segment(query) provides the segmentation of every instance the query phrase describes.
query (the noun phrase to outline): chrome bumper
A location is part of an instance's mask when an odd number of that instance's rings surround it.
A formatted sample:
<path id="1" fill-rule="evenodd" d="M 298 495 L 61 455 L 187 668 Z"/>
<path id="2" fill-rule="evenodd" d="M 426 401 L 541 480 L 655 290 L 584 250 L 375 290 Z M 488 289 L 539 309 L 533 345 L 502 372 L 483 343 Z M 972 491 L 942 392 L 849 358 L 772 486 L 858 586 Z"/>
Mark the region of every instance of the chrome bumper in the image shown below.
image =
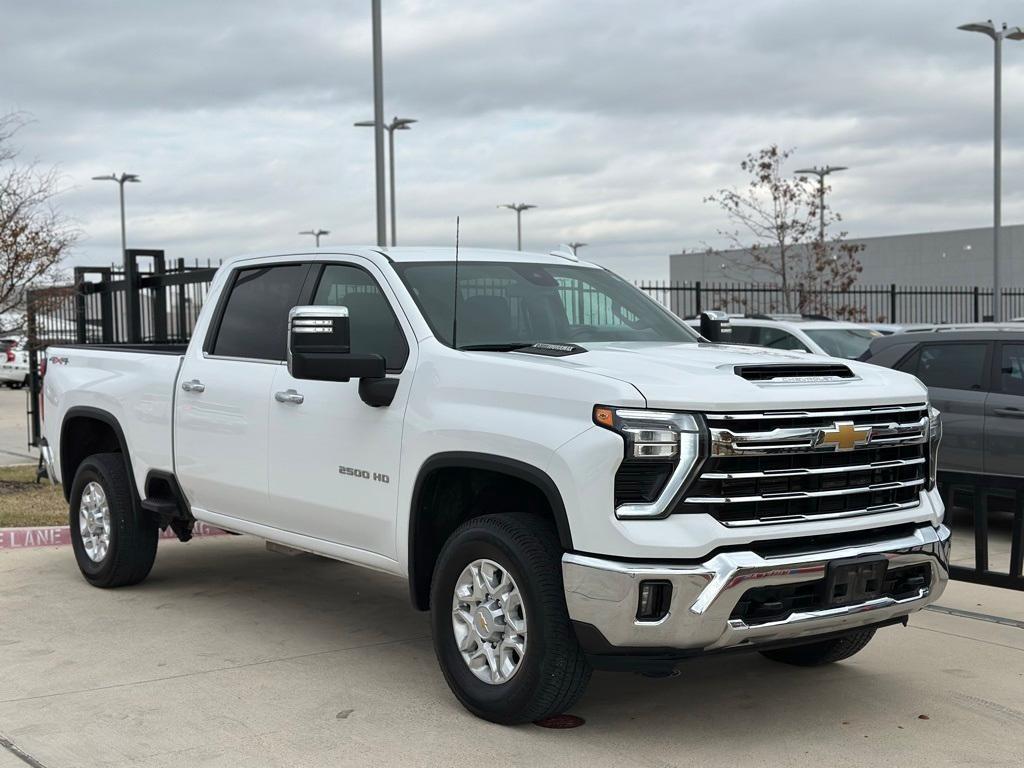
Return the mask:
<path id="1" fill-rule="evenodd" d="M 798 639 L 898 619 L 937 600 L 948 580 L 950 530 L 924 525 L 905 537 L 838 549 L 765 557 L 749 551 L 723 553 L 697 565 L 634 564 L 575 554 L 563 555 L 562 568 L 569 617 L 597 628 L 611 646 L 626 648 L 659 648 L 704 651 Z M 730 617 L 739 601 L 750 588 L 810 582 L 825 578 L 829 561 L 866 555 L 884 555 L 891 568 L 931 563 L 932 583 L 905 600 L 885 597 L 850 606 L 794 613 L 782 620 L 752 625 Z M 640 582 L 646 580 L 671 581 L 672 593 L 668 615 L 654 623 L 636 620 Z"/>

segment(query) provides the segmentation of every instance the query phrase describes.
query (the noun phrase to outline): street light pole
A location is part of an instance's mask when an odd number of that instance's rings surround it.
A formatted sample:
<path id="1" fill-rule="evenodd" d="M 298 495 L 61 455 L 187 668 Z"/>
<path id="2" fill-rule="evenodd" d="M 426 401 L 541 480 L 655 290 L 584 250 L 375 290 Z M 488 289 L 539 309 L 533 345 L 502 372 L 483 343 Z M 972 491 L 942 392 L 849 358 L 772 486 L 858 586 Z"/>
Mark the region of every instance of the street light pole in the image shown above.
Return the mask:
<path id="1" fill-rule="evenodd" d="M 808 169 L 800 169 L 795 172 L 799 174 L 815 175 L 818 177 L 819 215 L 819 239 L 823 246 L 825 240 L 825 176 L 838 171 L 846 170 L 849 168 L 842 166 L 825 166 L 821 168 L 815 166 Z"/>
<path id="2" fill-rule="evenodd" d="M 382 48 L 381 15 L 381 0 L 371 0 L 372 8 L 373 77 L 374 103 L 376 211 L 377 245 L 383 247 L 387 246 L 387 238 L 385 214 L 384 170 L 383 111 Z"/>
<path id="3" fill-rule="evenodd" d="M 394 139 L 394 131 L 399 130 L 409 130 L 411 125 L 418 121 L 415 119 L 395 117 L 390 123 L 384 125 L 384 129 L 388 131 L 389 145 L 390 206 L 391 226 L 391 246 L 397 245 L 396 226 L 395 158 Z M 358 127 L 376 127 L 376 123 L 372 121 L 361 121 L 353 124 Z"/>
<path id="4" fill-rule="evenodd" d="M 125 294 L 125 306 L 127 339 L 131 344 L 142 340 L 138 266 L 135 258 L 130 258 L 126 243 L 126 233 L 124 187 L 125 183 L 140 183 L 139 175 L 122 172 L 120 176 L 114 174 L 92 177 L 98 181 L 113 181 L 119 185 L 120 220 L 121 230 L 122 260 L 126 287 Z"/>
<path id="5" fill-rule="evenodd" d="M 959 30 L 984 33 L 994 41 L 994 136 L 993 159 L 994 164 L 993 181 L 994 186 L 993 197 L 993 321 L 1000 322 L 1002 318 L 1001 234 L 1001 115 L 1002 43 L 1003 39 L 1020 40 L 1024 39 L 1024 31 L 1019 27 L 1008 28 L 1004 22 L 1000 30 L 991 20 L 983 22 L 965 24 L 958 27 Z"/>
<path id="6" fill-rule="evenodd" d="M 580 242 L 579 242 L 569 242 L 567 244 L 572 251 L 573 255 L 578 256 L 577 251 L 579 247 L 583 247 L 589 244 Z"/>
<path id="7" fill-rule="evenodd" d="M 504 204 L 497 206 L 500 208 L 506 208 L 516 212 L 517 230 L 517 250 L 522 251 L 522 239 L 521 216 L 522 212 L 531 209 L 538 207 L 536 205 L 523 203 L 513 203 L 511 204 Z"/>
<path id="8" fill-rule="evenodd" d="M 315 245 L 318 250 L 320 248 L 320 237 L 330 234 L 330 231 L 318 228 L 313 230 L 300 231 L 298 234 L 303 235 L 312 235 L 315 239 Z"/>
<path id="9" fill-rule="evenodd" d="M 141 180 L 137 174 L 123 173 L 119 176 L 112 173 L 104 176 L 94 176 L 91 180 L 104 181 L 113 181 L 119 185 L 120 220 L 121 235 L 122 257 L 125 258 L 126 250 L 126 235 L 125 208 L 124 187 L 125 183 L 140 183 Z"/>

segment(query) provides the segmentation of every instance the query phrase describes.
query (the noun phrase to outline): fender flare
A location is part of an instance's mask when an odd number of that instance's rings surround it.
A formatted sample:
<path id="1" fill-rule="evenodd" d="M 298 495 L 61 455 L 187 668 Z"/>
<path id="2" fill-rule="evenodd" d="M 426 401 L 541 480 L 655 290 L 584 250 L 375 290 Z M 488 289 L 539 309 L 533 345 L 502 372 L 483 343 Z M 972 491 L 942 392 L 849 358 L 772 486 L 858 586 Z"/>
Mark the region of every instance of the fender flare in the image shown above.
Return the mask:
<path id="1" fill-rule="evenodd" d="M 75 418 L 88 418 L 102 422 L 111 427 L 118 441 L 131 482 L 136 505 L 139 501 L 139 495 L 127 442 L 122 428 L 116 417 L 108 411 L 90 406 L 74 406 L 66 411 L 61 423 L 60 438 L 60 460 L 62 485 L 65 498 L 70 502 L 70 493 L 74 478 L 65 477 L 65 459 L 67 448 L 65 437 L 68 421 Z"/>
<path id="2" fill-rule="evenodd" d="M 426 594 L 429 594 L 430 573 L 420 574 L 423 565 L 418 563 L 416 533 L 419 518 L 424 482 L 435 470 L 447 468 L 462 468 L 488 470 L 511 476 L 535 486 L 544 496 L 552 511 L 560 543 L 565 551 L 573 550 L 571 531 L 563 499 L 557 485 L 546 472 L 531 464 L 499 455 L 474 452 L 451 451 L 432 455 L 421 465 L 414 484 L 409 510 L 408 533 L 408 557 L 407 566 L 410 594 L 414 607 L 421 610 L 426 609 L 422 579 L 426 578 Z"/>

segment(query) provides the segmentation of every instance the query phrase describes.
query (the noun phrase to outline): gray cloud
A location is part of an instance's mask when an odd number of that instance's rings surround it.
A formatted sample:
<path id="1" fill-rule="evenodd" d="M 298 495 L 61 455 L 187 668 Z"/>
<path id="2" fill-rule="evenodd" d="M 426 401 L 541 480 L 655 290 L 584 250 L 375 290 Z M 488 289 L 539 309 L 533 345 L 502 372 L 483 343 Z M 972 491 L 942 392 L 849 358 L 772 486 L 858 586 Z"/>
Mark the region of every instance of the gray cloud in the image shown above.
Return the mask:
<path id="1" fill-rule="evenodd" d="M 413 130 L 397 136 L 401 243 L 451 243 L 456 215 L 462 216 L 464 243 L 509 246 L 514 238 L 512 213 L 495 208 L 501 202 L 525 200 L 542 206 L 524 217 L 527 246 L 545 249 L 570 239 L 591 242 L 586 254 L 632 277 L 665 278 L 668 252 L 718 242 L 716 231 L 727 224 L 701 199 L 719 186 L 742 182 L 737 163 L 745 153 L 771 142 L 798 147 L 797 164 L 840 163 L 852 168 L 834 179 L 833 199 L 853 235 L 984 225 L 990 216 L 991 43 L 955 30 L 958 23 L 988 16 L 1024 24 L 1020 3 L 828 2 L 801 0 L 586 2 L 452 3 L 410 0 L 385 3 L 386 112 L 420 118 Z M 299 229 L 326 227 L 334 243 L 371 241 L 374 235 L 371 132 L 350 125 L 371 116 L 368 3 L 325 2 L 77 2 L 52 0 L 45 3 L 6 3 L 0 28 L 0 109 L 25 109 L 37 119 L 21 136 L 28 156 L 60 165 L 69 187 L 61 202 L 87 235 L 74 259 L 79 263 L 109 263 L 118 247 L 115 189 L 88 181 L 95 173 L 128 170 L 142 174 L 143 184 L 129 188 L 130 240 L 140 246 L 165 247 L 169 255 L 214 260 L 237 252 L 294 247 Z M 1024 45 L 1006 44 L 1005 220 L 1024 221 L 1024 113 L 1014 97 L 1024 83 Z"/>

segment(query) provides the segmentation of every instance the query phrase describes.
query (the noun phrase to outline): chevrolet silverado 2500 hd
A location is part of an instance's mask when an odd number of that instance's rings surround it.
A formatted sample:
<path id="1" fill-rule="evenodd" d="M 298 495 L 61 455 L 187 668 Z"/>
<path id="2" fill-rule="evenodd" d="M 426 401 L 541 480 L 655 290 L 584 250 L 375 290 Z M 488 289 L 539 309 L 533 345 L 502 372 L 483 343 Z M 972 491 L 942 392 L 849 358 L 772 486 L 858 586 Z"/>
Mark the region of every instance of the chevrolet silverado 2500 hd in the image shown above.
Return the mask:
<path id="1" fill-rule="evenodd" d="M 938 597 L 946 585 L 949 535 L 934 478 L 940 424 L 922 385 L 912 376 L 865 364 L 792 352 L 713 344 L 612 272 L 561 253 L 543 255 L 480 250 L 355 248 L 343 251 L 235 258 L 218 270 L 189 346 L 69 346 L 48 349 L 43 458 L 69 499 L 75 558 L 86 581 L 102 588 L 138 583 L 148 575 L 156 554 L 158 529 L 170 527 L 185 541 L 195 521 L 405 577 L 416 608 L 431 611 L 435 653 L 452 692 L 471 712 L 499 723 L 527 722 L 564 710 L 581 695 L 593 668 L 626 667 L 664 674 L 688 656 L 747 648 L 789 664 L 814 665 L 845 659 L 863 648 L 878 628 L 900 622 Z"/>

